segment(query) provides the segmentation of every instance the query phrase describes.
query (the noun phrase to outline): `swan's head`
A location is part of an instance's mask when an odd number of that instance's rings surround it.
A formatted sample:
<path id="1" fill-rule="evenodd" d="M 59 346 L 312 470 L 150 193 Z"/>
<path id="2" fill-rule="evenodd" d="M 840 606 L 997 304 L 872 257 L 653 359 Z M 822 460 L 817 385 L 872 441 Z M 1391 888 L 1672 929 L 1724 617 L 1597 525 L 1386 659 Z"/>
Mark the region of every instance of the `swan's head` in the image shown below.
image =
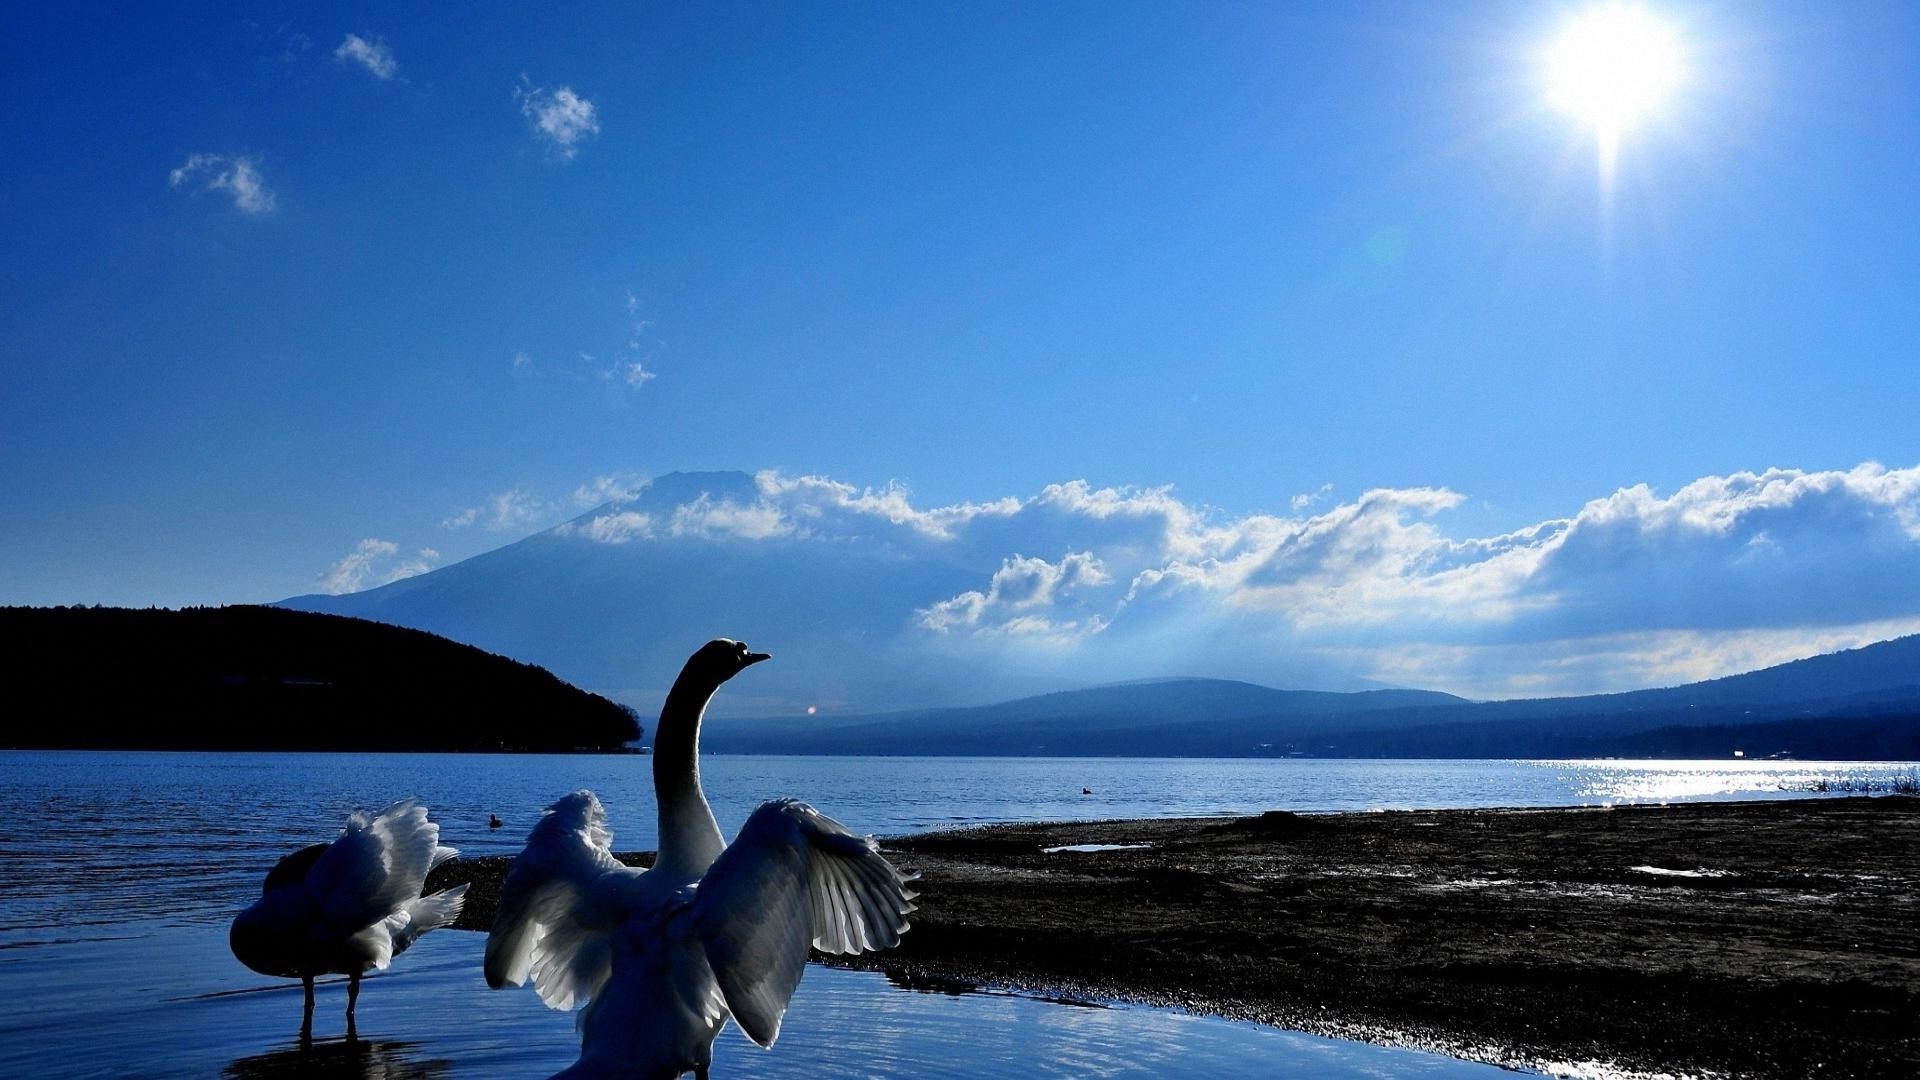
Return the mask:
<path id="1" fill-rule="evenodd" d="M 717 687 L 751 665 L 770 658 L 770 654 L 750 651 L 745 643 L 723 638 L 708 642 L 690 658 L 686 666 L 687 673 L 699 677 Z"/>

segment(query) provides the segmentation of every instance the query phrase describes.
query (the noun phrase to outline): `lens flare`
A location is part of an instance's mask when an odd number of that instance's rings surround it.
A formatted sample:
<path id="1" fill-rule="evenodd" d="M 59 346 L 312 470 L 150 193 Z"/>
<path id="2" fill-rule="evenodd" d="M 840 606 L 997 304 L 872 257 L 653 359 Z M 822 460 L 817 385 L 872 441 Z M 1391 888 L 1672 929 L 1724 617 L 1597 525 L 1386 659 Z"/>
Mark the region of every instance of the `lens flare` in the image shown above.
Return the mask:
<path id="1" fill-rule="evenodd" d="M 1684 76 L 1683 52 L 1677 30 L 1640 5 L 1621 3 L 1592 9 L 1571 20 L 1548 50 L 1546 60 L 1548 96 L 1553 105 L 1593 126 L 1604 172 L 1610 174 L 1622 135 L 1639 121 L 1660 110 Z"/>

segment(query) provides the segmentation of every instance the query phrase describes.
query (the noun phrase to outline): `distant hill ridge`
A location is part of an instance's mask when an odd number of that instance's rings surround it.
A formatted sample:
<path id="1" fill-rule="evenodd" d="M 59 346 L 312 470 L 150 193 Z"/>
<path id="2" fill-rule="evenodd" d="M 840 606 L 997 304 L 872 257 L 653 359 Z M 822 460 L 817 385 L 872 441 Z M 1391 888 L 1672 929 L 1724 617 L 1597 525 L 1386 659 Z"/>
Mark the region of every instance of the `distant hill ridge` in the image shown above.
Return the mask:
<path id="1" fill-rule="evenodd" d="M 569 685 L 544 670 L 427 633 L 351 618 L 260 606 L 179 609 L 0 608 L 0 678 L 6 681 L 9 719 L 0 744 L 23 748 L 90 748 L 457 751 L 617 749 L 641 733 L 632 710 Z"/>
<path id="2" fill-rule="evenodd" d="M 1460 757 L 1727 757 L 1733 755 L 1906 760 L 1920 758 L 1920 634 L 1746 673 L 1670 688 L 1578 697 L 1478 702 L 1424 690 L 1381 690 L 1346 693 L 1280 690 L 1227 680 L 1181 679 L 1112 685 L 1027 698 L 986 706 L 833 718 L 716 721 L 702 734 L 707 748 L 719 752 L 1032 755 Z"/>

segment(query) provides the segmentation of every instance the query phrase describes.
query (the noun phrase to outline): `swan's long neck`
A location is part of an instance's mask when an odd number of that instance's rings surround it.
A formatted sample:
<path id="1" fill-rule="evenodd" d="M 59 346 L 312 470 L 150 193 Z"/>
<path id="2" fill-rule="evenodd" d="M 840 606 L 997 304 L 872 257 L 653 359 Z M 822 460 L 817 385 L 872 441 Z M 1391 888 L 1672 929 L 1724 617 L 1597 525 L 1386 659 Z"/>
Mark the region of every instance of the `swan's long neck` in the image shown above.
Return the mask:
<path id="1" fill-rule="evenodd" d="M 699 782 L 698 741 L 701 718 L 715 688 L 695 684 L 684 671 L 666 698 L 655 733 L 652 764 L 659 819 L 659 849 L 653 871 L 683 883 L 698 880 L 726 845 Z"/>

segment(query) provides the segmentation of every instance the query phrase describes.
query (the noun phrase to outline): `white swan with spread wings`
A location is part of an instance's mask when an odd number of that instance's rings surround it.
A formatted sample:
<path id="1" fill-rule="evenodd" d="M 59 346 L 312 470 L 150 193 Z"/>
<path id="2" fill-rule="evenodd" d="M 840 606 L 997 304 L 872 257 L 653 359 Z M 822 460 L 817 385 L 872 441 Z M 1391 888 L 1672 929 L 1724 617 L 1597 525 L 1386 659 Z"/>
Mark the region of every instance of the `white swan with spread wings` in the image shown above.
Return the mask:
<path id="1" fill-rule="evenodd" d="M 628 869 L 613 858 L 605 813 L 593 792 L 576 791 L 547 808 L 509 872 L 486 948 L 485 971 L 490 986 L 521 985 L 530 977 L 543 1002 L 564 1010 L 583 1000 L 581 1057 L 558 1077 L 662 1078 L 709 1072 L 712 1042 L 730 1017 L 756 1044 L 771 1047 L 812 947 L 830 953 L 855 953 L 897 945 L 914 907 L 907 879 L 879 854 L 877 845 L 795 799 L 768 801 L 753 813 L 730 845 L 724 841 L 701 787 L 698 769 L 698 729 L 708 702 L 721 684 L 768 655 L 720 638 L 692 655 L 667 697 L 655 735 L 653 770 L 659 817 L 659 851 L 651 870 Z"/>

